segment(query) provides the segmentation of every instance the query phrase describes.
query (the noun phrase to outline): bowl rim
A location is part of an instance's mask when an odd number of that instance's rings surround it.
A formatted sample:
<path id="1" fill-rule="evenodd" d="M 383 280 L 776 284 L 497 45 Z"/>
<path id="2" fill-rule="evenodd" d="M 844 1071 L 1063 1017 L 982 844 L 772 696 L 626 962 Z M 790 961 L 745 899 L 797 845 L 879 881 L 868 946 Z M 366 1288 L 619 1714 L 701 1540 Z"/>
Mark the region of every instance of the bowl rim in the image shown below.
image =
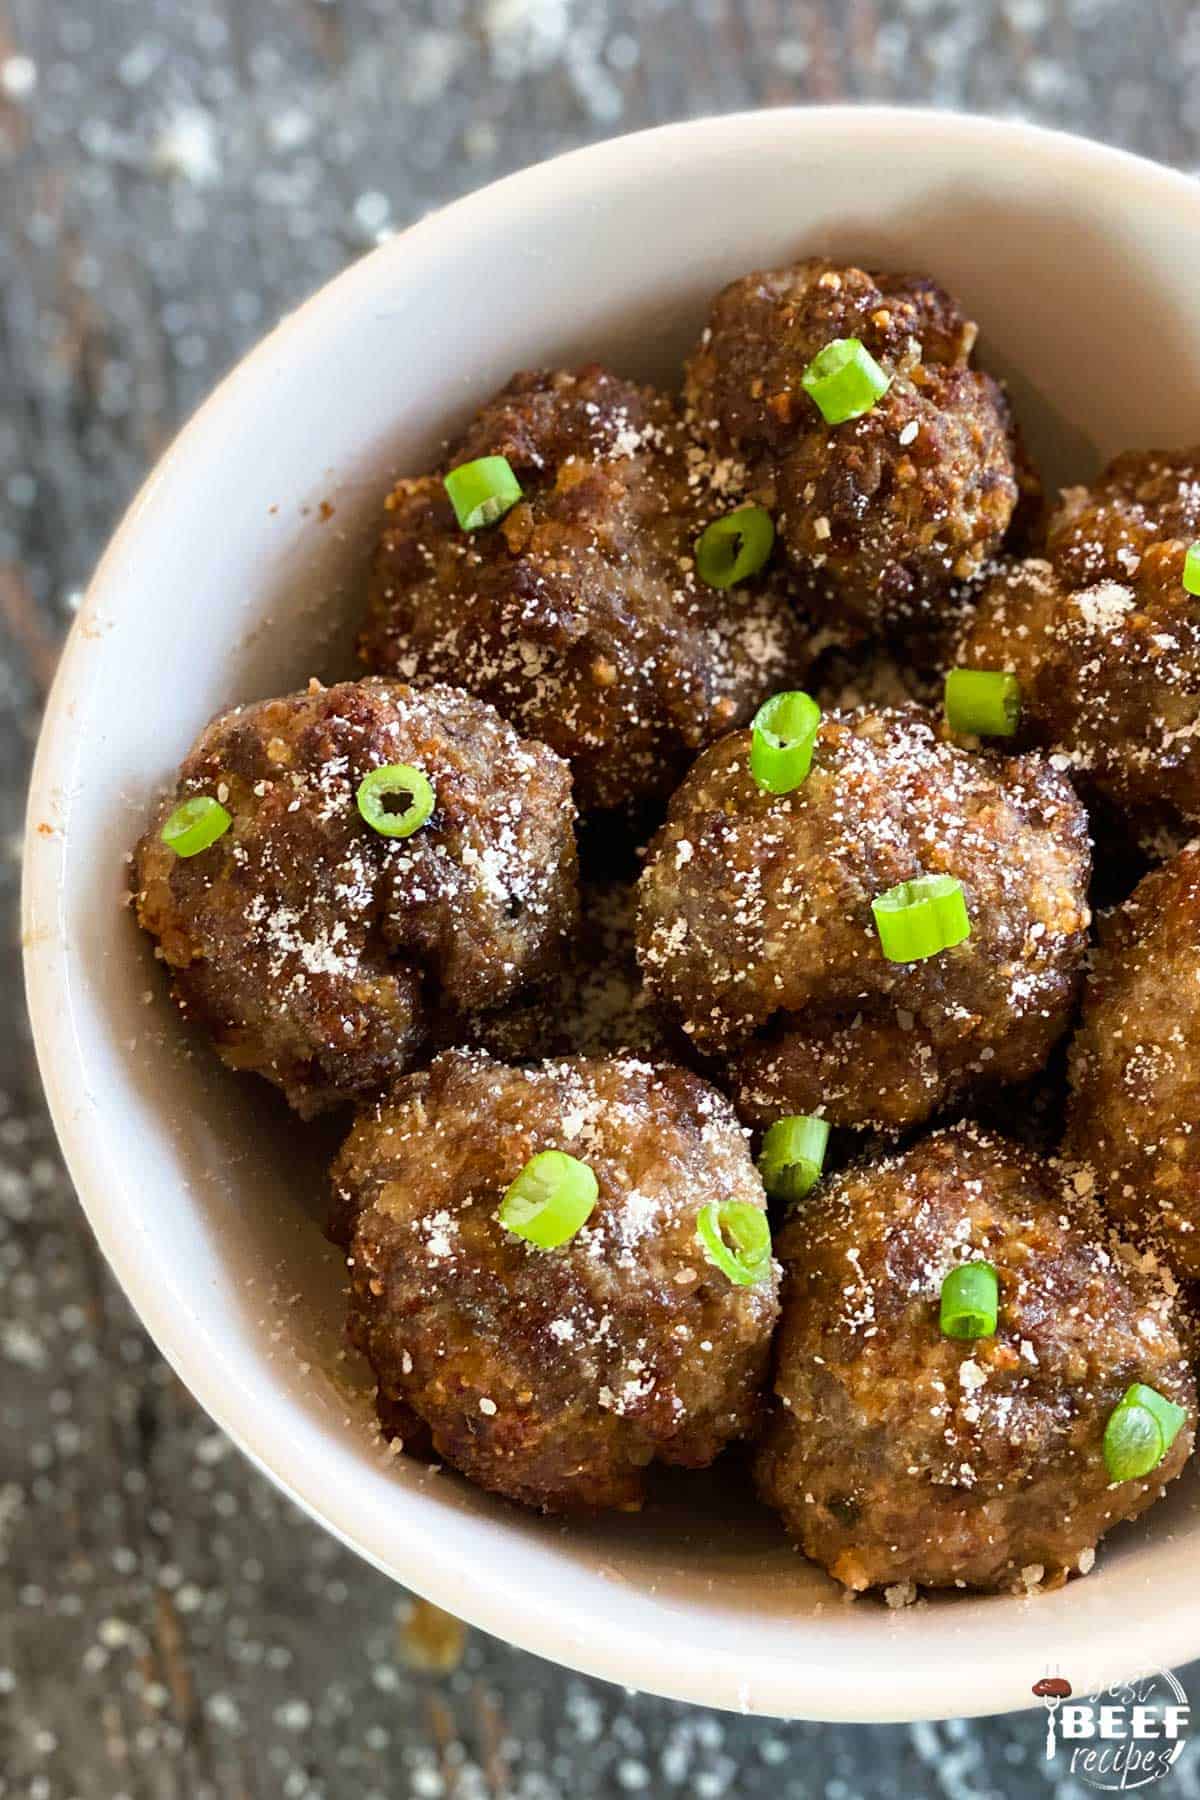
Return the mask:
<path id="1" fill-rule="evenodd" d="M 1200 223 L 1200 189 L 1190 176 L 1112 146 L 1019 120 L 891 106 L 841 104 L 733 112 L 648 128 L 580 148 L 523 169 L 426 215 L 324 284 L 244 355 L 184 424 L 129 506 L 97 566 L 59 662 L 39 732 L 26 815 L 22 903 L 26 990 L 40 1072 L 58 1141 L 85 1214 L 113 1273 L 158 1350 L 209 1415 L 255 1465 L 309 1516 L 380 1571 L 482 1630 L 583 1674 L 704 1706 L 775 1716 L 882 1722 L 940 1717 L 918 1658 L 898 1654 L 890 1692 L 867 1711 L 831 1679 L 827 1663 L 808 1650 L 782 1670 L 759 1663 L 747 1677 L 680 1633 L 666 1647 L 614 1620 L 574 1621 L 508 1572 L 503 1556 L 481 1569 L 431 1514 L 424 1534 L 409 1529 L 399 1554 L 389 1559 L 371 1546 L 356 1526 L 353 1497 L 324 1491 L 281 1432 L 260 1451 L 258 1419 L 249 1395 L 196 1351 L 105 1176 L 104 1155 L 77 1118 L 75 1099 L 85 1066 L 72 1024 L 72 1001 L 64 934 L 58 932 L 48 955 L 33 923 L 59 917 L 68 851 L 65 832 L 47 833 L 37 827 L 69 782 L 72 703 L 89 680 L 82 654 L 91 619 L 117 602 L 114 584 L 164 475 L 213 432 L 240 392 L 280 357 L 333 329 L 346 305 L 374 288 L 402 257 L 408 272 L 450 237 L 470 236 L 477 214 L 508 208 L 521 212 L 584 175 L 593 186 L 643 167 L 647 180 L 662 153 L 678 159 L 694 147 L 761 141 L 765 152 L 779 133 L 817 136 L 846 128 L 892 140 L 920 132 L 942 144 L 1024 157 L 1050 157 L 1079 176 L 1125 189 L 1129 205 L 1143 192 L 1157 209 L 1177 207 L 1182 230 Z M 1122 1619 L 1130 1664 L 1143 1671 L 1182 1663 L 1200 1651 L 1200 1612 L 1166 1605 L 1152 1623 Z M 964 1668 L 954 1691 L 961 1718 L 1029 1705 L 1027 1669 L 1018 1680 L 987 1664 Z M 1096 1622 L 1082 1615 L 1053 1639 L 1057 1658 L 1093 1637 Z M 804 1696 L 820 1700 L 820 1712 L 803 1711 Z"/>

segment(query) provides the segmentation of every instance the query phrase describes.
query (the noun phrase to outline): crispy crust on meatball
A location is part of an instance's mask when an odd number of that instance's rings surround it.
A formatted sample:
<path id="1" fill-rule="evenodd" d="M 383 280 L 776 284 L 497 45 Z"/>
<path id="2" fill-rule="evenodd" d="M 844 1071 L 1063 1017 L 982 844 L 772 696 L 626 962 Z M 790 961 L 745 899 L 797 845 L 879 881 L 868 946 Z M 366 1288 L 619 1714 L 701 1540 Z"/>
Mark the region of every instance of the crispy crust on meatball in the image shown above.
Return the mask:
<path id="1" fill-rule="evenodd" d="M 134 856 L 138 922 L 155 937 L 182 1010 L 205 1026 L 226 1064 L 267 1076 L 304 1117 L 375 1090 L 410 1066 L 426 1036 L 432 1010 L 495 1007 L 557 968 L 577 920 L 577 871 L 569 770 L 547 747 L 520 739 L 492 708 L 452 687 L 436 686 L 418 692 L 399 683 L 367 679 L 234 709 L 212 721 L 192 750 Z M 356 809 L 357 786 L 370 770 L 388 764 L 416 764 L 432 782 L 438 803 L 430 822 L 407 839 L 387 838 L 370 829 Z M 232 814 L 232 828 L 201 855 L 180 859 L 161 841 L 161 824 L 180 800 L 214 794 Z"/>
<path id="2" fill-rule="evenodd" d="M 638 949 L 646 979 L 701 1050 L 726 1056 L 740 1115 L 757 1125 L 788 1113 L 823 1113 L 834 1124 L 892 1129 L 916 1123 L 970 1086 L 1022 1079 L 1039 1069 L 1072 1015 L 1086 944 L 1090 859 L 1086 818 L 1067 781 L 1038 758 L 977 756 L 940 741 L 932 715 L 906 707 L 827 714 L 820 726 L 810 775 L 800 788 L 780 798 L 761 790 L 749 770 L 750 733 L 731 734 L 704 755 L 674 797 L 641 879 Z M 897 965 L 883 957 L 870 906 L 876 895 L 922 873 L 947 873 L 962 881 L 972 930 L 968 941 L 924 962 Z"/>
<path id="3" fill-rule="evenodd" d="M 651 1461 L 702 1467 L 754 1424 L 778 1308 L 776 1271 L 755 1286 L 736 1286 L 704 1256 L 696 1235 L 697 1214 L 712 1199 L 765 1204 L 761 1184 L 729 1103 L 693 1074 L 632 1059 L 573 1059 L 517 1069 L 457 1050 L 400 1084 L 388 1101 L 361 1116 L 333 1170 L 334 1187 L 343 1220 L 350 1218 L 351 1337 L 375 1368 L 384 1420 L 409 1414 L 427 1426 L 436 1452 L 481 1486 L 547 1511 L 637 1506 Z M 495 1215 L 506 1189 L 534 1154 L 560 1148 L 588 1163 L 598 1179 L 599 1199 L 590 1220 L 558 1251 L 539 1251 L 503 1228 Z"/>
<path id="4" fill-rule="evenodd" d="M 779 1239 L 787 1271 L 774 1386 L 777 1402 L 757 1457 L 756 1482 L 806 1552 L 850 1589 L 910 1583 L 1024 1591 L 1090 1569 L 1097 1540 L 1115 1524 L 1143 1512 L 1181 1470 L 1192 1449 L 1197 1404 L 1193 1379 L 1175 1331 L 1170 1278 L 1111 1236 L 1080 1172 L 1038 1160 L 1001 1139 L 964 1126 L 933 1134 L 903 1155 L 850 1170 L 817 1191 Z M 1106 1420 L 1133 1381 L 1151 1385 L 1192 1415 L 1158 1468 L 1144 1479 L 1112 1484 L 1101 1451 Z M 971 1260 L 991 1261 L 999 1275 L 1000 1313 L 995 1336 L 966 1343 L 943 1336 L 939 1327 L 940 1286 L 948 1270 Z"/>
<path id="5" fill-rule="evenodd" d="M 1182 451 L 1133 453 L 1116 458 L 1092 487 L 1067 490 L 1048 523 L 1045 555 L 1000 569 L 987 583 L 961 640 L 957 660 L 965 666 L 1013 670 L 1022 682 L 1022 740 L 1054 748 L 1088 791 L 1114 804 L 1147 835 L 1176 822 L 1200 820 L 1200 601 L 1182 586 L 1187 545 L 1200 534 L 1200 451 L 1199 447 Z"/>
<path id="6" fill-rule="evenodd" d="M 697 749 L 749 715 L 767 694 L 803 674 L 807 640 L 777 577 L 769 576 L 731 590 L 710 589 L 695 574 L 692 544 L 705 523 L 734 504 L 717 494 L 700 450 L 691 450 L 668 398 L 591 366 L 576 372 L 521 373 L 485 407 L 447 457 L 448 468 L 487 454 L 507 456 L 525 496 L 494 528 L 468 533 L 458 528 L 440 473 L 399 482 L 387 501 L 388 520 L 375 559 L 361 652 L 371 669 L 412 679 L 451 678 L 492 703 L 522 731 L 544 740 L 572 764 L 580 809 L 612 809 L 666 794 Z"/>
<path id="7" fill-rule="evenodd" d="M 1144 878 L 1126 904 L 1102 922 L 1099 945 L 1085 989 L 1083 1016 L 1069 1057 L 1072 1089 L 1067 1140 L 1076 1155 L 1089 1160 L 1109 1209 L 1140 1242 L 1148 1242 L 1188 1279 L 1200 1279 L 1200 926 L 1200 850 L 1192 848 Z"/>
<path id="8" fill-rule="evenodd" d="M 745 459 L 747 490 L 771 509 L 790 556 L 833 618 L 873 630 L 934 622 L 955 585 L 975 576 L 1003 539 L 1022 491 L 1036 486 L 1018 453 L 1006 396 L 995 380 L 970 366 L 977 329 L 942 288 L 924 277 L 864 271 L 815 258 L 736 280 L 715 299 L 707 329 L 687 368 L 685 394 L 694 427 L 715 451 Z M 829 426 L 801 384 L 809 363 L 829 342 L 857 337 L 892 379 L 888 391 L 858 419 Z"/>

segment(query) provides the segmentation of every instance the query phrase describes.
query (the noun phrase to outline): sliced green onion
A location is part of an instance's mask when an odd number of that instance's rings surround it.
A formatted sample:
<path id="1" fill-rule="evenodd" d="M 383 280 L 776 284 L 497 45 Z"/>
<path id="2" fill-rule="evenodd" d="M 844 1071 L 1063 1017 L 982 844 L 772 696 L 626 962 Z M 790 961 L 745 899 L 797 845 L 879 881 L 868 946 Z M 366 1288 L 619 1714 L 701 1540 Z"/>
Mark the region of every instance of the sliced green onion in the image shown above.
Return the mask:
<path id="1" fill-rule="evenodd" d="M 969 937 L 971 929 L 961 882 L 956 878 L 944 874 L 923 876 L 899 884 L 875 899 L 872 909 L 884 957 L 893 962 L 913 962 L 927 959 L 957 945 Z"/>
<path id="2" fill-rule="evenodd" d="M 1189 545 L 1186 553 L 1183 574 L 1183 588 L 1191 595 L 1200 597 L 1200 540 Z"/>
<path id="3" fill-rule="evenodd" d="M 998 1279 L 995 1267 L 987 1261 L 976 1261 L 960 1265 L 949 1271 L 943 1280 L 940 1301 L 940 1329 L 944 1336 L 960 1340 L 972 1340 L 993 1336 L 997 1328 L 999 1302 Z"/>
<path id="4" fill-rule="evenodd" d="M 409 765 L 388 765 L 370 771 L 359 784 L 356 797 L 358 809 L 365 822 L 376 832 L 386 837 L 402 839 L 409 837 L 428 821 L 437 806 L 435 792 L 426 775 L 419 769 Z M 404 798 L 409 803 L 400 810 L 389 809 L 387 802 L 398 797 Z"/>
<path id="5" fill-rule="evenodd" d="M 830 1131 L 829 1122 L 817 1116 L 795 1115 L 776 1120 L 767 1131 L 758 1160 L 758 1167 L 768 1194 L 791 1203 L 801 1200 L 814 1186 L 821 1174 Z"/>
<path id="6" fill-rule="evenodd" d="M 1013 736 L 1020 722 L 1021 694 L 1019 678 L 1008 672 L 953 669 L 945 677 L 944 701 L 947 723 L 952 731 L 982 736 Z"/>
<path id="7" fill-rule="evenodd" d="M 209 796 L 197 796 L 183 802 L 173 810 L 161 829 L 161 839 L 176 855 L 186 858 L 197 854 L 218 840 L 232 825 L 231 815 L 219 801 Z"/>
<path id="8" fill-rule="evenodd" d="M 728 588 L 746 580 L 764 567 L 771 553 L 776 532 L 771 517 L 761 506 L 746 506 L 712 521 L 699 536 L 694 546 L 697 572 L 705 583 L 716 588 Z"/>
<path id="9" fill-rule="evenodd" d="M 817 406 L 828 424 L 836 424 L 856 418 L 869 411 L 889 388 L 891 380 L 859 339 L 853 337 L 832 341 L 809 363 L 801 378 L 801 384 Z"/>
<path id="10" fill-rule="evenodd" d="M 522 498 L 522 489 L 507 459 L 502 454 L 478 459 L 451 470 L 444 479 L 444 486 L 454 508 L 459 525 L 465 530 L 472 531 L 496 522 Z"/>
<path id="11" fill-rule="evenodd" d="M 771 1269 L 771 1240 L 769 1224 L 765 1212 L 746 1202 L 726 1201 L 710 1203 L 702 1210 L 697 1221 L 697 1237 L 707 1258 L 737 1285 L 752 1285 L 768 1277 Z"/>
<path id="12" fill-rule="evenodd" d="M 1154 1414 L 1163 1432 L 1165 1449 L 1169 1449 L 1188 1417 L 1186 1408 L 1174 1403 L 1151 1387 L 1140 1383 L 1131 1384 L 1121 1402 L 1141 1405 Z"/>
<path id="13" fill-rule="evenodd" d="M 1135 1383 L 1128 1388 L 1107 1422 L 1103 1442 L 1104 1459 L 1109 1475 L 1116 1482 L 1142 1478 L 1152 1472 L 1164 1458 L 1187 1420 L 1187 1411 L 1145 1384 Z"/>
<path id="14" fill-rule="evenodd" d="M 599 1190 L 596 1175 L 589 1165 L 564 1152 L 552 1149 L 533 1156 L 507 1189 L 496 1215 L 505 1229 L 543 1250 L 556 1249 L 570 1240 L 586 1222 L 596 1205 Z"/>
<path id="15" fill-rule="evenodd" d="M 1113 1481 L 1120 1482 L 1144 1477 L 1160 1464 L 1166 1452 L 1162 1431 L 1156 1418 L 1146 1407 L 1122 1403 L 1114 1409 L 1107 1423 L 1103 1440 L 1103 1452 L 1106 1468 Z"/>
<path id="16" fill-rule="evenodd" d="M 810 772 L 816 736 L 821 722 L 821 708 L 806 692 L 795 690 L 778 693 L 763 704 L 753 718 L 750 760 L 751 772 L 759 786 L 776 795 L 789 793 L 804 782 Z"/>

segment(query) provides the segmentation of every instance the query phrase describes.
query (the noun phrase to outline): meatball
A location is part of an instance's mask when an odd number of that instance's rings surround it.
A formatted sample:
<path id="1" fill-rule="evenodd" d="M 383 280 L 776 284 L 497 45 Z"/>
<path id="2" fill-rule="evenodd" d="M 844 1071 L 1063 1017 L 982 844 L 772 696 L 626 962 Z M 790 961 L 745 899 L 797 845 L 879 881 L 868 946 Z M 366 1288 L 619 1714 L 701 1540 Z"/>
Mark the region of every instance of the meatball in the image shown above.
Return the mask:
<path id="1" fill-rule="evenodd" d="M 1089 1160 L 1109 1209 L 1139 1241 L 1149 1241 L 1186 1278 L 1200 1279 L 1200 955 L 1200 850 L 1190 848 L 1143 879 L 1125 905 L 1102 922 L 1099 947 L 1086 985 L 1082 1021 L 1072 1045 L 1069 1143 L 1076 1154 Z"/>
<path id="2" fill-rule="evenodd" d="M 695 428 L 718 452 L 744 459 L 747 490 L 771 510 L 790 557 L 832 618 L 871 630 L 935 623 L 956 585 L 975 576 L 1000 545 L 1029 475 L 1020 458 L 1006 397 L 996 381 L 970 366 L 977 329 L 946 292 L 925 277 L 870 272 L 816 258 L 736 280 L 717 297 L 704 335 L 688 366 L 685 393 Z M 891 380 L 888 389 L 869 412 L 831 426 L 801 383 L 810 362 L 831 342 L 851 338 L 859 339 Z"/>
<path id="3" fill-rule="evenodd" d="M 711 1201 L 737 1200 L 761 1209 L 765 1197 L 743 1135 L 724 1099 L 692 1073 L 631 1059 L 573 1059 L 511 1069 L 479 1053 L 452 1051 L 398 1085 L 388 1100 L 361 1115 L 332 1174 L 344 1231 L 350 1221 L 351 1337 L 375 1369 L 384 1422 L 411 1417 L 428 1429 L 435 1452 L 485 1488 L 546 1510 L 637 1506 L 651 1461 L 702 1467 L 754 1423 L 778 1307 L 776 1265 L 752 1285 L 736 1285 L 707 1258 L 697 1237 L 697 1215 Z M 530 1158 L 548 1149 L 564 1150 L 592 1167 L 599 1198 L 588 1222 L 558 1250 L 539 1250 L 505 1229 L 497 1220 L 499 1201 Z"/>
<path id="4" fill-rule="evenodd" d="M 467 533 L 458 526 L 439 474 L 401 481 L 387 501 L 388 521 L 377 550 L 361 651 L 369 668 L 414 679 L 453 678 L 494 705 L 520 729 L 548 743 L 571 763 L 581 810 L 623 808 L 667 793 L 700 746 L 747 717 L 769 693 L 803 674 L 806 637 L 778 580 L 769 576 L 726 591 L 706 586 L 694 572 L 693 540 L 708 520 L 733 506 L 715 493 L 700 451 L 691 451 L 668 399 L 592 366 L 581 371 L 520 374 L 481 412 L 449 454 L 448 468 L 492 453 L 507 457 L 525 497 L 495 527 Z"/>
<path id="5" fill-rule="evenodd" d="M 725 1058 L 741 1116 L 761 1126 L 782 1114 L 823 1114 L 835 1125 L 895 1129 L 917 1123 L 969 1087 L 1022 1079 L 1039 1070 L 1072 1015 L 1086 946 L 1090 857 L 1086 818 L 1067 781 L 1036 755 L 1010 758 L 975 755 L 939 740 L 932 716 L 915 707 L 827 713 L 818 733 L 811 772 L 801 787 L 781 798 L 760 789 L 749 770 L 750 733 L 732 733 L 703 755 L 674 797 L 642 875 L 637 943 L 646 979 L 701 1050 Z M 969 939 L 929 960 L 900 964 L 884 958 L 873 919 L 871 900 L 903 880 L 944 872 L 961 880 L 971 924 Z"/>
<path id="6" fill-rule="evenodd" d="M 1200 447 L 1185 451 L 1127 454 L 1112 462 L 1093 487 L 1068 490 L 1048 523 L 1045 555 L 1007 566 L 986 584 L 959 646 L 957 661 L 968 667 L 1012 670 L 1022 682 L 1022 739 L 1059 751 L 1087 791 L 1126 816 L 1148 837 L 1181 821 L 1200 821 L 1200 600 L 1185 591 L 1182 580 L 1187 545 L 1200 534 Z"/>
<path id="7" fill-rule="evenodd" d="M 1082 1176 L 974 1128 L 936 1132 L 902 1155 L 852 1169 L 817 1191 L 780 1237 L 786 1273 L 772 1412 L 756 1462 L 757 1486 L 807 1553 L 850 1589 L 909 1584 L 1026 1590 L 1090 1569 L 1097 1541 L 1112 1525 L 1145 1511 L 1180 1472 L 1193 1448 L 1195 1386 L 1176 1332 L 1170 1280 L 1110 1235 Z M 1149 1477 L 1113 1483 L 1101 1448 L 1109 1415 L 1135 1381 L 1188 1409 L 1189 1420 Z M 981 1259 L 994 1265 L 1000 1285 L 996 1335 L 965 1342 L 941 1334 L 940 1285 L 951 1268 Z"/>
<path id="8" fill-rule="evenodd" d="M 413 1064 L 435 1012 L 497 1006 L 557 968 L 577 920 L 577 873 L 569 770 L 546 746 L 523 740 L 487 705 L 449 686 L 416 691 L 398 683 L 367 679 L 237 708 L 210 723 L 183 765 L 175 788 L 135 853 L 136 905 L 141 925 L 156 938 L 181 1008 L 208 1029 L 224 1062 L 268 1077 L 304 1117 L 375 1090 Z M 428 822 L 405 839 L 380 835 L 364 821 L 355 802 L 359 783 L 375 767 L 415 764 L 433 785 L 437 806 Z M 233 818 L 226 834 L 198 855 L 179 857 L 161 840 L 161 825 L 178 802 L 202 794 L 220 799 Z"/>

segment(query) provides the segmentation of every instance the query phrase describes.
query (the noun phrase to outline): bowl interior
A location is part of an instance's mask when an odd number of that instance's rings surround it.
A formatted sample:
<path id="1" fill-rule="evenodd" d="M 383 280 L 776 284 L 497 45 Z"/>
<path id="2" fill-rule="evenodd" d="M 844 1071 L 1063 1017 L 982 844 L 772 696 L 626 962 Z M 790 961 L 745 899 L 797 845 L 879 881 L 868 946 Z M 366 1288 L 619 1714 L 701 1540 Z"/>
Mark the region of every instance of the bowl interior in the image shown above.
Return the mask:
<path id="1" fill-rule="evenodd" d="M 1200 202 L 1184 179 L 1108 151 L 1020 126 L 903 113 L 834 110 L 751 115 L 646 133 L 530 171 L 433 217 L 357 266 L 278 330 L 218 392 L 158 468 L 105 558 L 71 637 L 46 721 L 31 797 L 26 924 L 28 980 L 40 1055 L 60 1135 L 100 1242 L 161 1347 L 210 1411 L 284 1488 L 375 1563 L 451 1610 L 531 1649 L 617 1681 L 715 1705 L 821 1718 L 912 1718 L 1018 1707 L 1049 1661 L 1088 1686 L 1200 1651 L 1200 1620 L 1177 1603 L 1200 1572 L 1200 1528 L 1190 1479 L 1142 1524 L 1117 1532 L 1090 1579 L 1030 1603 L 961 1597 L 892 1613 L 870 1601 L 847 1605 L 752 1503 L 728 1500 L 719 1475 L 665 1480 L 642 1516 L 566 1526 L 518 1513 L 442 1472 L 390 1456 L 372 1429 L 362 1370 L 340 1353 L 341 1266 L 318 1229 L 335 1127 L 300 1131 L 265 1085 L 228 1076 L 176 1020 L 152 955 L 122 904 L 127 853 L 153 797 L 206 719 L 225 706 L 347 671 L 365 552 L 390 476 L 426 467 L 443 435 L 517 367 L 591 360 L 673 384 L 713 291 L 740 272 L 814 250 L 937 274 L 980 320 L 983 362 L 1010 381 L 1018 414 L 1048 483 L 1083 478 L 1119 448 L 1187 442 L 1200 406 L 1200 295 L 1183 254 Z"/>

